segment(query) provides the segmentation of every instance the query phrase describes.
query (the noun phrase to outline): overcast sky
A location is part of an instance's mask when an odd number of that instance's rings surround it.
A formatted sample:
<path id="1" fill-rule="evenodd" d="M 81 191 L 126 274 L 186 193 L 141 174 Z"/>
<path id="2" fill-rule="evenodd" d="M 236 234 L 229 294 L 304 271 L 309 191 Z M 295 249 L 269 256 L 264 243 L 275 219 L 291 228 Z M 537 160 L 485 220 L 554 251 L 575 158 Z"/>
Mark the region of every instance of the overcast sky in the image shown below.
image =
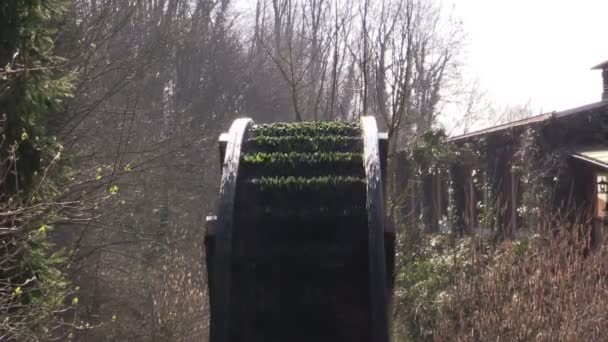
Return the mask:
<path id="1" fill-rule="evenodd" d="M 529 101 L 534 112 L 561 110 L 601 100 L 601 72 L 590 68 L 608 59 L 608 0 L 579 0 L 575 1 L 555 0 L 444 0 L 447 6 L 453 6 L 454 14 L 463 20 L 464 28 L 469 37 L 465 55 L 468 74 L 479 79 L 481 88 L 485 90 L 491 101 L 499 105 L 523 105 Z"/>

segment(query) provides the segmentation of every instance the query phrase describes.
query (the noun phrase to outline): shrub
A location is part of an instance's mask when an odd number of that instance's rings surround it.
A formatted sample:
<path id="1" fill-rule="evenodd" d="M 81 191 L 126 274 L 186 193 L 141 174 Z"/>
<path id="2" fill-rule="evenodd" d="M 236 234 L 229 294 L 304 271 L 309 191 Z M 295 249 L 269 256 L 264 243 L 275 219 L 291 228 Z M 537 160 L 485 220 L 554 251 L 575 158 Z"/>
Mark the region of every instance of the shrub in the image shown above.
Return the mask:
<path id="1" fill-rule="evenodd" d="M 394 329 L 395 340 L 431 340 L 436 329 L 436 323 L 452 293 L 452 288 L 460 276 L 471 271 L 472 263 L 471 255 L 473 244 L 473 239 L 455 239 L 452 235 L 434 234 L 420 237 L 416 243 L 401 241 L 398 256 L 398 267 L 394 305 L 395 310 Z M 404 242 L 413 244 L 404 248 Z M 402 251 L 411 251 L 406 256 Z"/>
<path id="2" fill-rule="evenodd" d="M 528 240 L 502 243 L 488 261 L 474 263 L 472 272 L 459 279 L 448 303 L 439 314 L 433 336 L 435 340 L 488 341 L 492 340 L 579 341 L 602 341 L 608 328 L 608 313 L 605 306 L 608 289 L 608 247 L 604 245 L 593 253 L 587 254 L 587 241 L 578 234 L 586 228 L 579 225 L 566 225 L 556 233 L 547 233 L 548 238 L 542 238 L 538 235 Z"/>

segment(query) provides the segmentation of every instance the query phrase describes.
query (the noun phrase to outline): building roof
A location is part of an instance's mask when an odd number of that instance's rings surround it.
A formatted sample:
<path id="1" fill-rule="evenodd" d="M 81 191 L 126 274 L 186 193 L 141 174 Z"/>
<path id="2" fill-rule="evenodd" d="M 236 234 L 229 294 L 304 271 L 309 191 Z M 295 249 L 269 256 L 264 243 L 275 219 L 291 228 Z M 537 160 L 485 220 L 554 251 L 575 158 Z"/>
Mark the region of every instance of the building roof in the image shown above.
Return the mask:
<path id="1" fill-rule="evenodd" d="M 449 138 L 448 141 L 455 141 L 464 140 L 468 138 L 477 136 L 508 129 L 510 128 L 527 125 L 533 123 L 542 122 L 546 120 L 551 117 L 552 113 L 548 113 L 546 114 L 542 114 L 519 120 L 514 121 L 507 123 L 495 126 L 480 130 Z"/>
<path id="2" fill-rule="evenodd" d="M 577 115 L 590 112 L 602 108 L 608 108 L 608 100 L 598 102 L 557 112 L 550 112 L 515 121 L 508 123 L 495 126 L 465 134 L 452 137 L 447 140 L 451 142 L 463 141 L 469 138 L 480 136 L 517 127 L 524 126 L 536 123 L 540 123 L 548 121 L 552 119 L 560 119 L 574 115 Z"/>
<path id="3" fill-rule="evenodd" d="M 572 157 L 595 165 L 608 170 L 608 147 L 604 146 L 605 147 L 601 147 L 592 149 L 584 149 L 576 152 L 572 154 Z"/>
<path id="4" fill-rule="evenodd" d="M 608 60 L 607 60 L 591 68 L 593 70 L 602 70 L 606 68 L 608 68 Z"/>

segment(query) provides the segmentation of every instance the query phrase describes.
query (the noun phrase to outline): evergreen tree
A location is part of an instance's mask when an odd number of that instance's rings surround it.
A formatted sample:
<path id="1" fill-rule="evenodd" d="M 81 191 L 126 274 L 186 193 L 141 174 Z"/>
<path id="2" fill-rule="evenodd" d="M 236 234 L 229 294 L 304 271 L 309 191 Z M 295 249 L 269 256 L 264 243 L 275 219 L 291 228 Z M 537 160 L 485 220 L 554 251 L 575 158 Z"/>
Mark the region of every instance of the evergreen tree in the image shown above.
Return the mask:
<path id="1" fill-rule="evenodd" d="M 48 239 L 47 234 L 59 209 L 56 200 L 60 192 L 51 170 L 59 164 L 62 146 L 54 139 L 46 135 L 45 128 L 49 116 L 60 113 L 63 102 L 69 97 L 72 90 L 73 76 L 61 68 L 65 61 L 54 55 L 54 38 L 58 22 L 67 9 L 70 1 L 62 0 L 2 0 L 0 4 L 0 242 L 0 340 L 39 340 L 58 335 L 57 310 L 62 307 L 66 299 L 67 283 L 60 269 L 64 259 L 59 252 L 51 253 L 52 246 Z"/>

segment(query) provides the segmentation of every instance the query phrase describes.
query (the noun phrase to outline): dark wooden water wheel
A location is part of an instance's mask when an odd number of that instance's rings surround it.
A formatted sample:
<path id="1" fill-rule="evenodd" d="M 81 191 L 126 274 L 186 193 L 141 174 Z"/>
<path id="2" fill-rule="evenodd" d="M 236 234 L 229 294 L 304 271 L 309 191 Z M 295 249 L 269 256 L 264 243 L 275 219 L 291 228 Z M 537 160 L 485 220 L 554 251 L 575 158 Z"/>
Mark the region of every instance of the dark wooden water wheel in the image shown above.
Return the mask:
<path id="1" fill-rule="evenodd" d="M 394 262 L 394 232 L 385 224 L 383 182 L 386 160 L 386 136 L 378 133 L 374 117 L 363 117 L 359 123 L 279 123 L 255 126 L 250 119 L 237 119 L 228 132 L 220 136 L 220 148 L 223 165 L 220 195 L 217 216 L 209 220 L 206 237 L 211 313 L 210 342 L 313 342 L 388 342 L 388 310 L 392 290 Z"/>

